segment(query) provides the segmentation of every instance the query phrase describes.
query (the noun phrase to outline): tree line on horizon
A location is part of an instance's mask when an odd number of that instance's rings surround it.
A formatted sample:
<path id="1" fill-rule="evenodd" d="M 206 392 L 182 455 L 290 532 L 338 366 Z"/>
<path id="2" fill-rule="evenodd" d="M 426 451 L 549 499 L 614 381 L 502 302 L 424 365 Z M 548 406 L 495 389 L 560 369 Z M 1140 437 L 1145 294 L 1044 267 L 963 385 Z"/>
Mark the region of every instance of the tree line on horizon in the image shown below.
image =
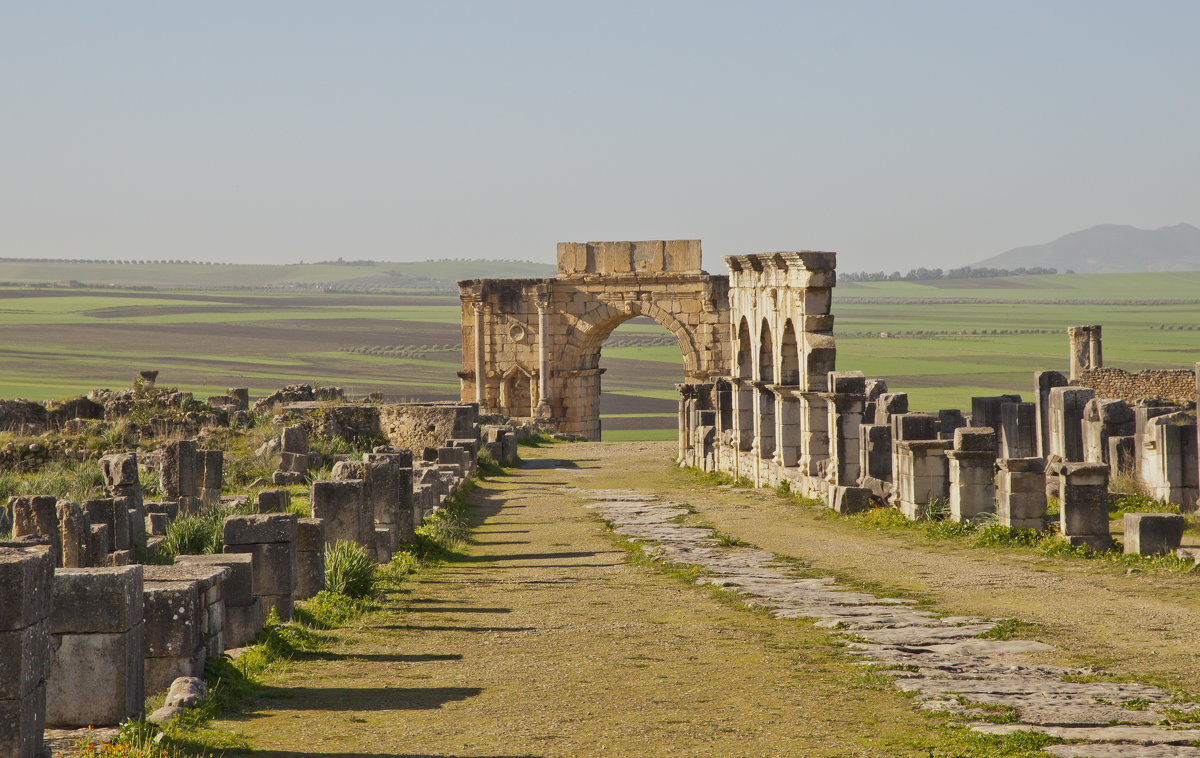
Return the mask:
<path id="1" fill-rule="evenodd" d="M 984 278 L 1029 275 L 1048 275 L 1060 273 L 1056 268 L 1036 267 L 1020 267 L 1012 269 L 1005 269 L 981 267 L 977 268 L 968 266 L 946 270 L 939 268 L 921 268 L 911 269 L 905 274 L 895 271 L 888 273 L 883 271 L 873 272 L 855 272 L 839 273 L 839 279 L 846 282 L 922 281 L 952 279 Z M 1073 270 L 1066 270 L 1065 274 L 1074 274 Z"/>

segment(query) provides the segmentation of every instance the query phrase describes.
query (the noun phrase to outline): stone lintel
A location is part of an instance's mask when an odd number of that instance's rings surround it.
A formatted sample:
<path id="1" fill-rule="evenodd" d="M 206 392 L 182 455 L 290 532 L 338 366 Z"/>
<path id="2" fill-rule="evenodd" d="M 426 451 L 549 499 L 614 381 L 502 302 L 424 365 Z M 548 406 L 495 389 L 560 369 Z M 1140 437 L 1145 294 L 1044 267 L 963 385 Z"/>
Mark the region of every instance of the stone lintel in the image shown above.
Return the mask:
<path id="1" fill-rule="evenodd" d="M 948 440 L 893 440 L 894 447 L 915 452 L 925 452 L 948 451 L 952 449 L 952 442 Z"/>
<path id="2" fill-rule="evenodd" d="M 1000 458 L 996 460 L 996 465 L 999 470 L 1014 473 L 1043 473 L 1045 469 L 1045 463 L 1044 459 L 1037 457 L 1028 457 L 1026 458 Z"/>
<path id="3" fill-rule="evenodd" d="M 955 460 L 991 461 L 996 459 L 994 452 L 970 450 L 960 450 L 950 449 L 945 451 L 945 455 L 949 458 Z"/>

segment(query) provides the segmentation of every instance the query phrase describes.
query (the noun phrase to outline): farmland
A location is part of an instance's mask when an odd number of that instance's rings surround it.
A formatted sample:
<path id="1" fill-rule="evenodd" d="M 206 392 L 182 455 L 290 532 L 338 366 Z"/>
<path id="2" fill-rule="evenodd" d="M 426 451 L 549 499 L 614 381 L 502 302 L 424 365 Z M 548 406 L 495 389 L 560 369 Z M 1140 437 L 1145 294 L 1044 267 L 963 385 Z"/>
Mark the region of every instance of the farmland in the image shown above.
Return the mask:
<path id="1" fill-rule="evenodd" d="M 457 399 L 461 361 L 458 299 L 442 285 L 427 290 L 358 292 L 348 289 L 183 289 L 188 267 L 222 270 L 226 286 L 244 269 L 283 268 L 165 264 L 158 276 L 173 289 L 63 288 L 12 286 L 0 289 L 0 396 L 41 400 L 127 384 L 138 369 L 160 369 L 160 381 L 203 396 L 246 385 L 254 396 L 286 384 L 305 381 L 341 385 L 351 394 L 381 392 L 390 398 Z M 1103 323 L 1106 364 L 1130 369 L 1190 366 L 1200 357 L 1200 273 L 1122 275 L 1064 275 L 920 283 L 900 282 L 841 284 L 834 293 L 839 367 L 887 379 L 890 389 L 909 392 L 913 409 L 966 408 L 973 394 L 1029 393 L 1032 370 L 1066 367 L 1066 326 Z M 617 439 L 668 437 L 676 422 L 675 383 L 683 379 L 680 353 L 663 328 L 645 319 L 634 319 L 614 331 L 602 354 L 605 395 L 601 406 L 606 436 Z M 420 272 L 436 283 L 480 267 L 477 275 L 492 276 L 491 264 L 460 265 L 430 265 Z M 310 280 L 322 279 L 318 268 L 346 270 L 348 265 L 304 268 L 289 276 Z M 12 263 L 0 263 L 0 279 L 13 276 Z"/>

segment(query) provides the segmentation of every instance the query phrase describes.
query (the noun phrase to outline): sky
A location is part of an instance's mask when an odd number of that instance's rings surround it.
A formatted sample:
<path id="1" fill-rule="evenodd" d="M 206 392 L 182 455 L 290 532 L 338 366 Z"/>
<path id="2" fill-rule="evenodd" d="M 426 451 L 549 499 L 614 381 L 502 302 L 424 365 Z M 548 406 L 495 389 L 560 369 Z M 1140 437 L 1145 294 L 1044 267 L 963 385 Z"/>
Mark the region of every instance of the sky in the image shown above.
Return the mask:
<path id="1" fill-rule="evenodd" d="M 399 2 L 91 2 L 0 2 L 0 257 L 160 259 L 269 263 L 346 259 L 496 258 L 553 262 L 557 241 L 700 238 L 708 270 L 719 273 L 719 255 L 801 249 L 836 250 L 842 271 L 958 266 L 1105 222 L 1149 228 L 1200 221 L 1199 2 L 1165 1 L 828 2 Z"/>

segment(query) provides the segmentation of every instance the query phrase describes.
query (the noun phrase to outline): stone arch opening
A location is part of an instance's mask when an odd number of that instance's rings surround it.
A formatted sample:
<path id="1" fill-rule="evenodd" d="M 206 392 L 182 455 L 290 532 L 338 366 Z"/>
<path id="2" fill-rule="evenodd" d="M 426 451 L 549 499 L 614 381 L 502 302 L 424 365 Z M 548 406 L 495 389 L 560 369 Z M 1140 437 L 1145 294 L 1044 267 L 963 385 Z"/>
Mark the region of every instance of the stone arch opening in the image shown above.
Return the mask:
<path id="1" fill-rule="evenodd" d="M 708 382 L 725 373 L 730 360 L 728 277 L 707 275 L 701 268 L 699 240 L 672 241 L 564 243 L 558 245 L 558 275 L 552 279 L 466 280 L 458 282 L 462 307 L 463 339 L 462 400 L 479 402 L 483 413 L 522 404 L 498 402 L 501 391 L 520 397 L 520 379 L 510 380 L 512 368 L 520 363 L 537 380 L 529 382 L 534 418 L 554 424 L 561 431 L 599 440 L 601 383 L 600 348 L 616 327 L 637 316 L 647 316 L 672 334 L 682 357 L 684 378 L 688 382 Z"/>
<path id="2" fill-rule="evenodd" d="M 796 386 L 800 385 L 800 356 L 797 338 L 792 320 L 787 318 L 781 339 L 780 356 L 780 385 Z"/>
<path id="3" fill-rule="evenodd" d="M 747 319 L 743 316 L 738 327 L 736 365 L 737 377 L 744 379 L 753 379 L 754 356 L 750 329 Z"/>
<path id="4" fill-rule="evenodd" d="M 766 459 L 773 458 L 776 446 L 775 425 L 775 394 L 765 385 L 774 384 L 774 347 L 770 326 L 764 317 L 761 327 L 759 347 L 757 396 L 758 406 L 757 413 L 759 429 L 759 456 Z"/>

